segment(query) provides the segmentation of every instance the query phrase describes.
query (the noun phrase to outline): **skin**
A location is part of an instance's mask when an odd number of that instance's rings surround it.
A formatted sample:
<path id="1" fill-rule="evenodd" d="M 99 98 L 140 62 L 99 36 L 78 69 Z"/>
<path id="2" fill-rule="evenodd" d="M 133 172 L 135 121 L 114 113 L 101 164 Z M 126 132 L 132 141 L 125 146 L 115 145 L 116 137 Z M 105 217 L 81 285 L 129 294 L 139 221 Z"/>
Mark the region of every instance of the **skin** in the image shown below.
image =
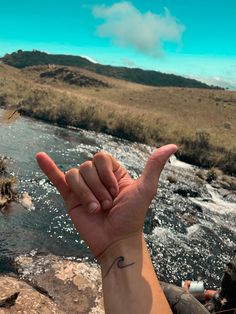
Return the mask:
<path id="1" fill-rule="evenodd" d="M 36 157 L 40 167 L 60 193 L 64 200 L 68 213 L 80 235 L 88 245 L 100 264 L 101 268 L 103 286 L 104 304 L 106 314 L 132 313 L 139 314 L 171 314 L 172 312 L 157 279 L 143 235 L 143 229 L 144 219 L 150 204 L 156 193 L 160 174 L 167 160 L 178 148 L 174 145 L 167 145 L 158 149 L 150 156 L 140 177 L 136 180 L 132 179 L 125 168 L 121 166 L 115 158 L 104 152 L 95 154 L 92 161 L 87 161 L 78 168 L 71 169 L 65 174 L 59 170 L 52 159 L 46 153 L 38 153 Z"/>
<path id="2" fill-rule="evenodd" d="M 92 161 L 87 161 L 81 165 L 79 169 L 75 168 L 71 169 L 65 174 L 59 169 L 51 158 L 45 153 L 41 152 L 36 155 L 37 160 L 40 167 L 57 189 L 61 195 L 65 203 L 68 213 L 80 235 L 86 242 L 90 248 L 94 256 L 98 256 L 108 248 L 113 243 L 137 233 L 142 233 L 143 224 L 146 213 L 151 202 L 156 193 L 159 179 L 162 170 L 166 162 L 171 154 L 175 153 L 177 149 L 176 145 L 170 144 L 157 149 L 149 158 L 141 175 L 136 181 L 132 179 L 125 168 L 112 156 L 104 152 L 100 152 L 95 154 Z"/>

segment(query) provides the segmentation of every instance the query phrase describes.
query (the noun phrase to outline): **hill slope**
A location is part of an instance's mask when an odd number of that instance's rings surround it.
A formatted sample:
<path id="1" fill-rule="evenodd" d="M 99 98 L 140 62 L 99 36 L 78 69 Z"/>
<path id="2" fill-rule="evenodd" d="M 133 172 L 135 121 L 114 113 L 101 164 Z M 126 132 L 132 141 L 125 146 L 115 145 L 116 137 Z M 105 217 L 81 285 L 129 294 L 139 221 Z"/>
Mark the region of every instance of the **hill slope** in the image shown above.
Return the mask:
<path id="1" fill-rule="evenodd" d="M 91 62 L 85 58 L 79 57 L 81 56 L 64 55 L 47 54 L 47 53 L 34 50 L 35 51 L 25 51 L 19 50 L 11 54 L 8 54 L 1 58 L 2 62 L 8 65 L 19 68 L 23 68 L 28 66 L 53 64 L 77 67 L 87 69 L 103 75 L 116 78 L 147 85 L 154 86 L 188 87 L 191 88 L 220 89 L 219 87 L 210 86 L 197 80 L 185 78 L 184 77 L 172 74 L 167 74 L 155 71 L 138 69 L 138 68 L 117 67 L 106 65 L 96 64 Z"/>

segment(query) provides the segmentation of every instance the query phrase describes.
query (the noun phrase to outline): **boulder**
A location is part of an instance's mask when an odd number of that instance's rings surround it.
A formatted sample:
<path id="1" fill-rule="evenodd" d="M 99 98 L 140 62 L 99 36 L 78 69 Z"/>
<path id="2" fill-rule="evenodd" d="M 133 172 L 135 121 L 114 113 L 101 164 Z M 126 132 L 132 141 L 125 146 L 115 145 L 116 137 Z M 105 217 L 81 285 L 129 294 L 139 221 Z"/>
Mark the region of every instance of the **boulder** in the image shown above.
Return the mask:
<path id="1" fill-rule="evenodd" d="M 174 189 L 174 193 L 178 194 L 184 197 L 194 197 L 192 198 L 198 197 L 200 196 L 200 192 L 198 191 L 196 191 L 188 187 L 178 187 L 175 191 Z"/>
<path id="2" fill-rule="evenodd" d="M 163 282 L 161 282 L 161 286 L 164 292 L 174 314 L 209 314 L 209 311 L 195 298 L 187 291 L 181 288 L 171 284 Z"/>
<path id="3" fill-rule="evenodd" d="M 86 263 L 73 261 L 52 255 L 45 256 L 21 256 L 16 259 L 16 264 L 20 278 L 26 280 L 29 282 L 39 291 L 49 296 L 63 313 L 84 314 L 104 314 L 102 291 L 102 285 L 100 273 L 97 265 L 90 263 Z"/>
<path id="4" fill-rule="evenodd" d="M 38 313 L 51 314 L 61 314 L 63 313 L 55 303 L 47 296 L 41 293 L 36 290 L 31 286 L 24 282 L 16 278 L 5 276 L 0 277 L 0 314 L 4 314 L 29 313 L 34 314 Z"/>
<path id="5" fill-rule="evenodd" d="M 34 205 L 31 197 L 27 192 L 23 192 L 19 197 L 19 202 L 23 207 L 29 211 L 34 210 Z"/>
<path id="6" fill-rule="evenodd" d="M 23 212 L 23 213 L 27 211 L 26 210 L 24 206 L 20 203 L 15 201 L 8 201 L 10 202 L 6 202 L 6 203 L 0 210 L 1 213 L 5 215 L 13 214 L 17 214 Z"/>

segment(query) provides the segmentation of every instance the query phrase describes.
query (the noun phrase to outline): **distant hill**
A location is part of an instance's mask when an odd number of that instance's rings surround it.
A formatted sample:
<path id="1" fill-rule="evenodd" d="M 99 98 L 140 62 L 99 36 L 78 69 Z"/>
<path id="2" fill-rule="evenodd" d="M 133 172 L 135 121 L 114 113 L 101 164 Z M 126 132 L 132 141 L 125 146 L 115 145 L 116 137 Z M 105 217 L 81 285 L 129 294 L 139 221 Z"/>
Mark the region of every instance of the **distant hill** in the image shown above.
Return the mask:
<path id="1" fill-rule="evenodd" d="M 118 67 L 107 65 L 103 65 L 94 63 L 85 58 L 79 56 L 47 54 L 47 53 L 35 50 L 31 51 L 25 51 L 19 50 L 11 54 L 7 54 L 2 58 L 0 60 L 6 64 L 18 68 L 24 68 L 29 66 L 53 64 L 83 68 L 106 76 L 146 85 L 155 86 L 199 88 L 210 89 L 223 89 L 215 86 L 210 86 L 197 80 L 185 78 L 184 77 L 172 74 L 167 74 L 156 71 L 144 70 L 137 68 Z"/>

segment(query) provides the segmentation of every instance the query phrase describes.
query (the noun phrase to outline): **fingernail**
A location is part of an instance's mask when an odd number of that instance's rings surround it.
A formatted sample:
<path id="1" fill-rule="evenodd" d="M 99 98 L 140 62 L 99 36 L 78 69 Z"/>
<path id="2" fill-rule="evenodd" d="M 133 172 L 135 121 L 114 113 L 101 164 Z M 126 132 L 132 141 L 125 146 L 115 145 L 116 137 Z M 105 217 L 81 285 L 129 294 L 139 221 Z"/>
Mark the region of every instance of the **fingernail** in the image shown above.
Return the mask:
<path id="1" fill-rule="evenodd" d="M 112 205 L 112 202 L 110 200 L 106 200 L 102 202 L 102 209 L 105 210 L 110 209 Z"/>
<path id="2" fill-rule="evenodd" d="M 98 210 L 99 206 L 97 203 L 93 202 L 88 205 L 88 210 L 90 213 L 94 213 Z"/>
<path id="3" fill-rule="evenodd" d="M 111 194 L 111 195 L 115 197 L 117 195 L 116 190 L 115 188 L 110 188 L 110 190 L 109 190 Z"/>

